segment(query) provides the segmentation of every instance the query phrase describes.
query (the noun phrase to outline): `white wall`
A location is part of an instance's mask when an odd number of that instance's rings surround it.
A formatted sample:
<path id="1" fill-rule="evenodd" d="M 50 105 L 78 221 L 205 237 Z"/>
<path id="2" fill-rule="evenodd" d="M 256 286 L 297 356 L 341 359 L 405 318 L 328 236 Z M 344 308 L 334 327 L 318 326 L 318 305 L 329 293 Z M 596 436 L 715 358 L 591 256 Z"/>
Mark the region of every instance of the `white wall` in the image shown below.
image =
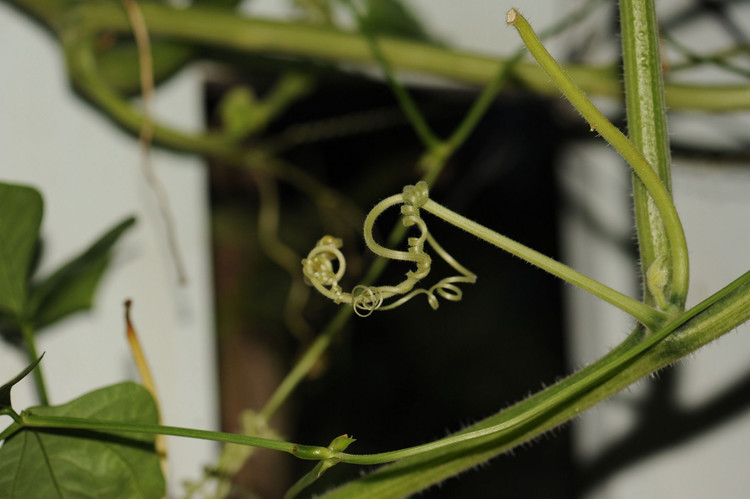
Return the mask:
<path id="1" fill-rule="evenodd" d="M 212 429 L 218 425 L 208 226 L 206 171 L 200 159 L 154 150 L 153 162 L 167 189 L 177 221 L 177 232 L 189 273 L 189 286 L 180 288 L 166 247 L 163 225 L 152 194 L 141 173 L 137 140 L 123 133 L 72 93 L 67 81 L 59 44 L 25 17 L 0 2 L 0 181 L 29 184 L 41 190 L 46 202 L 42 231 L 46 247 L 40 273 L 47 273 L 94 241 L 103 231 L 130 214 L 137 215 L 138 223 L 116 246 L 115 257 L 101 287 L 93 312 L 80 314 L 42 332 L 38 340 L 52 404 L 63 403 L 97 387 L 137 378 L 124 333 L 123 300 L 134 299 L 133 317 L 158 387 L 164 424 Z M 198 128 L 202 125 L 201 82 L 195 71 L 186 71 L 155 95 L 158 112 L 185 126 Z M 174 491 L 184 479 L 200 477 L 202 466 L 212 461 L 216 444 L 185 439 L 169 439 L 170 482 Z M 28 364 L 24 354 L 0 342 L 0 380 L 8 380 Z M 36 403 L 30 376 L 13 390 L 14 405 L 19 410 Z"/>

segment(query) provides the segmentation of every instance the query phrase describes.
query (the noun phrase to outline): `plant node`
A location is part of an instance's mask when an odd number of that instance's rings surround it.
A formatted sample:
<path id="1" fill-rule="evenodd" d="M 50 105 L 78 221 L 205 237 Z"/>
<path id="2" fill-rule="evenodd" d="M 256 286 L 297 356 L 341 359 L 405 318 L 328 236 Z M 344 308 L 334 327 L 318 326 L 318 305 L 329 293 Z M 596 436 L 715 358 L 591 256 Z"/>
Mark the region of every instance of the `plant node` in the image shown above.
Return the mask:
<path id="1" fill-rule="evenodd" d="M 666 297 L 667 293 L 666 291 L 669 284 L 669 271 L 667 265 L 667 258 L 663 255 L 654 260 L 647 270 L 646 275 L 646 281 L 648 290 L 653 296 L 658 306 L 662 310 L 666 310 L 670 304 Z"/>

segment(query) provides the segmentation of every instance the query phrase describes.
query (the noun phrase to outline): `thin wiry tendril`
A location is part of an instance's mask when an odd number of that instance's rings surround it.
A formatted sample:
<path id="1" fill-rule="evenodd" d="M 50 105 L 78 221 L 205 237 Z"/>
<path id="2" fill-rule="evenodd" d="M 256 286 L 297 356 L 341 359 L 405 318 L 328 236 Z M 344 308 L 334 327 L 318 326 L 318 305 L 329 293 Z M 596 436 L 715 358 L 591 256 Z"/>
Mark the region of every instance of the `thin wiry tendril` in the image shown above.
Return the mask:
<path id="1" fill-rule="evenodd" d="M 372 286 L 356 285 L 350 294 L 343 291 L 339 283 L 346 270 L 346 261 L 341 251 L 342 241 L 332 236 L 323 236 L 302 262 L 305 281 L 334 302 L 351 304 L 356 314 L 366 318 L 375 310 L 388 310 L 401 305 L 417 295 L 425 294 L 430 308 L 437 309 L 439 305 L 438 296 L 451 301 L 460 301 L 463 291 L 455 284 L 462 283 L 474 283 L 477 276 L 460 264 L 434 240 L 420 214 L 420 209 L 429 199 L 428 185 L 424 182 L 420 182 L 413 186 L 406 186 L 401 194 L 389 197 L 377 204 L 366 217 L 364 228 L 365 241 L 369 249 L 377 255 L 394 260 L 414 262 L 415 269 L 408 271 L 405 280 L 394 286 Z M 387 209 L 400 203 L 403 226 L 416 228 L 419 232 L 418 237 L 408 237 L 408 251 L 399 251 L 383 247 L 373 240 L 372 231 L 376 218 Z M 414 289 L 415 285 L 429 274 L 432 262 L 430 255 L 425 252 L 425 243 L 429 244 L 440 257 L 460 274 L 443 279 L 428 289 L 420 288 Z M 401 297 L 386 304 L 386 300 L 397 296 Z"/>

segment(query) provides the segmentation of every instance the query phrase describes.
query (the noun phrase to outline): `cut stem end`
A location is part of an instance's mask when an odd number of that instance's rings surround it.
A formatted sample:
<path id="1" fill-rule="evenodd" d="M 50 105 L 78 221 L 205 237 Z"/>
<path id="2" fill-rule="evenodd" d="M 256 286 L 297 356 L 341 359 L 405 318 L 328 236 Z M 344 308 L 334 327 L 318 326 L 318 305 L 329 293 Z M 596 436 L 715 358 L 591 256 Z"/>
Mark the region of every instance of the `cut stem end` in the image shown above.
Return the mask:
<path id="1" fill-rule="evenodd" d="M 515 8 L 511 8 L 507 13 L 506 20 L 506 24 L 509 25 L 513 25 L 516 21 L 518 14 L 517 10 Z"/>

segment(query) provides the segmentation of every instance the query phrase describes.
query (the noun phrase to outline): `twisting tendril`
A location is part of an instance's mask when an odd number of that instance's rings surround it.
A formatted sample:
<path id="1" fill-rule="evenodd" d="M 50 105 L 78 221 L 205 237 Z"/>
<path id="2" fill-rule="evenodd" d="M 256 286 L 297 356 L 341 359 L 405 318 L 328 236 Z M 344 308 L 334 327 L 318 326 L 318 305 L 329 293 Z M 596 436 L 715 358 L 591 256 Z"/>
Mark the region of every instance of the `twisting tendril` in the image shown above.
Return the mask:
<path id="1" fill-rule="evenodd" d="M 365 218 L 364 235 L 367 247 L 378 256 L 399 261 L 414 262 L 415 269 L 408 271 L 404 280 L 395 286 L 374 286 L 356 285 L 350 293 L 344 292 L 339 284 L 346 270 L 346 261 L 341 251 L 342 243 L 340 239 L 325 235 L 302 261 L 303 272 L 307 283 L 335 302 L 351 304 L 358 316 L 366 317 L 376 310 L 387 310 L 402 305 L 418 294 L 425 294 L 429 305 L 435 310 L 439 304 L 437 295 L 447 300 L 459 301 L 463 294 L 457 283 L 474 283 L 477 276 L 461 265 L 434 240 L 420 214 L 420 209 L 429 199 L 429 191 L 426 182 L 420 182 L 413 186 L 406 186 L 401 193 L 385 199 L 376 205 Z M 383 247 L 374 240 L 372 233 L 375 221 L 386 209 L 400 204 L 403 226 L 418 229 L 418 237 L 408 237 L 408 251 L 401 251 Z M 425 252 L 425 241 L 447 263 L 461 274 L 442 279 L 430 288 L 415 288 L 416 284 L 429 274 L 432 262 L 430 255 Z M 393 297 L 400 297 L 389 302 Z"/>

